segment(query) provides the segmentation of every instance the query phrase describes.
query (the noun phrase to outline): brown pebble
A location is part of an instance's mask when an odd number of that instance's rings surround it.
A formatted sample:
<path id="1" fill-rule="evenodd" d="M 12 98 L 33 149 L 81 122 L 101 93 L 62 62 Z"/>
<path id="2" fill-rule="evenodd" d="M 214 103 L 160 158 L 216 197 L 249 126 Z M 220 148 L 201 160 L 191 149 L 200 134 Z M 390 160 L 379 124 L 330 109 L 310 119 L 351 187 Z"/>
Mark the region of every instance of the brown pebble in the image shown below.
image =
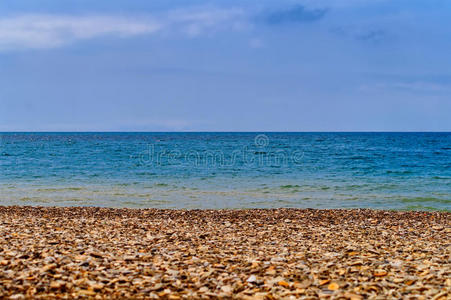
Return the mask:
<path id="1" fill-rule="evenodd" d="M 46 207 L 0 207 L 0 298 L 27 299 L 39 298 L 152 299 L 214 299 L 218 298 L 257 299 L 314 299 L 321 298 L 344 299 L 395 299 L 408 297 L 414 299 L 448 299 L 451 288 L 451 281 L 448 277 L 451 272 L 449 238 L 451 218 L 448 212 L 417 212 L 383 211 L 361 209 L 349 210 L 278 209 L 258 210 L 186 210 L 120 209 L 85 207 L 58 208 Z"/>

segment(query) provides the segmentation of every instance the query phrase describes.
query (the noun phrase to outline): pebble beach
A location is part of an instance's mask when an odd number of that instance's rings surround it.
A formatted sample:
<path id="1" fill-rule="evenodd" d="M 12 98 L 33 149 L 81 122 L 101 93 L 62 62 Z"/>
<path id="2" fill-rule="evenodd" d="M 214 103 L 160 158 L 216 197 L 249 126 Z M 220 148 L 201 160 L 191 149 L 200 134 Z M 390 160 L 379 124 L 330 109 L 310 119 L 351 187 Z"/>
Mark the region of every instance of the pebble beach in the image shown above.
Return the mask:
<path id="1" fill-rule="evenodd" d="M 54 208 L 12 206 L 0 208 L 0 298 L 18 299 L 39 298 L 71 298 L 206 299 L 318 299 L 449 299 L 451 295 L 451 214 L 447 212 L 414 212 L 355 209 L 349 210 L 277 209 L 227 210 L 182 210 L 126 209 L 83 207 Z"/>

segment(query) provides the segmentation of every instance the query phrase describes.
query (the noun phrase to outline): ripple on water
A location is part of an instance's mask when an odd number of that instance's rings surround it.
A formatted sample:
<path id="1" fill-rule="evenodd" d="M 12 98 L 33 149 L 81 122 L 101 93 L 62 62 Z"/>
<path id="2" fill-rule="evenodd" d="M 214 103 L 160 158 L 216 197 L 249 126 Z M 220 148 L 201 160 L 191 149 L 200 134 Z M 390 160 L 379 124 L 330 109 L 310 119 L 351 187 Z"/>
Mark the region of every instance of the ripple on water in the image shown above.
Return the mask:
<path id="1" fill-rule="evenodd" d="M 443 209 L 451 206 L 451 147 L 451 133 L 398 134 L 382 133 L 336 133 L 267 133 L 269 143 L 268 147 L 255 148 L 253 133 L 171 133 L 141 133 L 137 134 L 119 133 L 41 134 L 17 133 L 13 134 L 1 134 L 0 169 L 0 204 L 97 205 L 110 206 L 200 208 L 272 207 L 283 206 L 329 208 L 359 207 L 405 209 Z M 232 165 L 222 166 L 213 164 L 193 166 L 184 155 L 194 149 L 200 153 L 221 151 L 230 163 L 233 157 L 236 162 Z M 142 154 L 149 154 L 149 142 L 155 145 L 155 151 L 179 151 L 183 155 L 174 158 L 174 164 L 143 163 Z M 269 157 L 280 149 L 289 154 L 302 150 L 305 154 L 300 161 L 295 162 L 289 159 L 281 165 L 258 165 L 260 157 Z M 245 157 L 237 152 L 247 149 Z"/>

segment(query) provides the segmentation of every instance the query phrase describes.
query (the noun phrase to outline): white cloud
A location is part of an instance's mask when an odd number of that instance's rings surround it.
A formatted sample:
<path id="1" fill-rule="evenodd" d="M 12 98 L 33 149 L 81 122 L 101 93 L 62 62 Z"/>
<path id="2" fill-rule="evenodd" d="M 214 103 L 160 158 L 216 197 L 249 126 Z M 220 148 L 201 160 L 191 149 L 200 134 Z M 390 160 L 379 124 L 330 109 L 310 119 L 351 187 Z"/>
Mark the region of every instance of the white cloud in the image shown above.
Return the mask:
<path id="1" fill-rule="evenodd" d="M 74 41 L 93 38 L 108 35 L 112 35 L 124 37 L 142 34 L 148 34 L 156 32 L 160 29 L 160 25 L 156 21 L 146 20 L 138 21 L 122 17 L 100 16 L 69 16 L 47 15 L 25 15 L 21 16 L 0 19 L 0 49 L 19 48 L 49 48 L 61 46 Z"/>
<path id="2" fill-rule="evenodd" d="M 241 29 L 243 25 L 242 17 L 243 12 L 236 9 L 209 9 L 180 10 L 169 12 L 165 15 L 132 17 L 112 16 L 80 16 L 58 15 L 24 15 L 0 18 L 0 50 L 24 48 L 51 48 L 58 47 L 78 41 L 105 36 L 130 37 L 138 35 L 154 34 L 164 30 L 179 32 L 192 36 L 196 36 L 209 30 L 228 29 Z"/>
<path id="3" fill-rule="evenodd" d="M 206 32 L 208 30 L 214 29 L 216 30 L 233 29 L 231 30 L 246 28 L 245 22 L 243 18 L 244 12 L 239 9 L 233 9 L 203 8 L 205 9 L 176 10 L 169 13 L 167 19 L 167 24 L 172 27 L 175 27 L 179 29 L 190 36 L 196 36 Z"/>

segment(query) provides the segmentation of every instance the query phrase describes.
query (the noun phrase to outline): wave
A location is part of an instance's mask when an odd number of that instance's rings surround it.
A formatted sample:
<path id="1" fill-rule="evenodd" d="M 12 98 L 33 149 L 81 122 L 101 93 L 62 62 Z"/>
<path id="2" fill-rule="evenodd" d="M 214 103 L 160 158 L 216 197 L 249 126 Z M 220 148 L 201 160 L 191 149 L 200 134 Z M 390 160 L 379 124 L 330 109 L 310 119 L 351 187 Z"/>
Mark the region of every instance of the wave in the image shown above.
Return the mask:
<path id="1" fill-rule="evenodd" d="M 432 202 L 444 204 L 451 204 L 451 199 L 447 199 L 431 197 L 407 197 L 405 198 L 401 198 L 401 202 L 406 203 L 419 203 Z"/>
<path id="2" fill-rule="evenodd" d="M 412 210 L 419 211 L 417 210 L 424 211 L 438 211 L 451 212 L 451 209 L 447 208 L 438 208 L 433 206 L 419 205 L 410 205 L 406 207 L 406 210 Z"/>
<path id="3" fill-rule="evenodd" d="M 402 171 L 397 171 L 387 170 L 386 173 L 389 174 L 401 175 L 406 174 L 413 174 L 413 172 L 408 170 Z"/>
<path id="4" fill-rule="evenodd" d="M 437 176 L 433 176 L 432 179 L 443 180 L 451 180 L 451 177 Z"/>
<path id="5" fill-rule="evenodd" d="M 302 186 L 298 185 L 283 185 L 279 187 L 281 188 L 279 189 L 290 189 L 299 188 Z"/>
<path id="6" fill-rule="evenodd" d="M 42 192 L 56 192 L 73 191 L 77 191 L 88 190 L 84 187 L 62 187 L 60 188 L 39 188 L 35 191 Z"/>

